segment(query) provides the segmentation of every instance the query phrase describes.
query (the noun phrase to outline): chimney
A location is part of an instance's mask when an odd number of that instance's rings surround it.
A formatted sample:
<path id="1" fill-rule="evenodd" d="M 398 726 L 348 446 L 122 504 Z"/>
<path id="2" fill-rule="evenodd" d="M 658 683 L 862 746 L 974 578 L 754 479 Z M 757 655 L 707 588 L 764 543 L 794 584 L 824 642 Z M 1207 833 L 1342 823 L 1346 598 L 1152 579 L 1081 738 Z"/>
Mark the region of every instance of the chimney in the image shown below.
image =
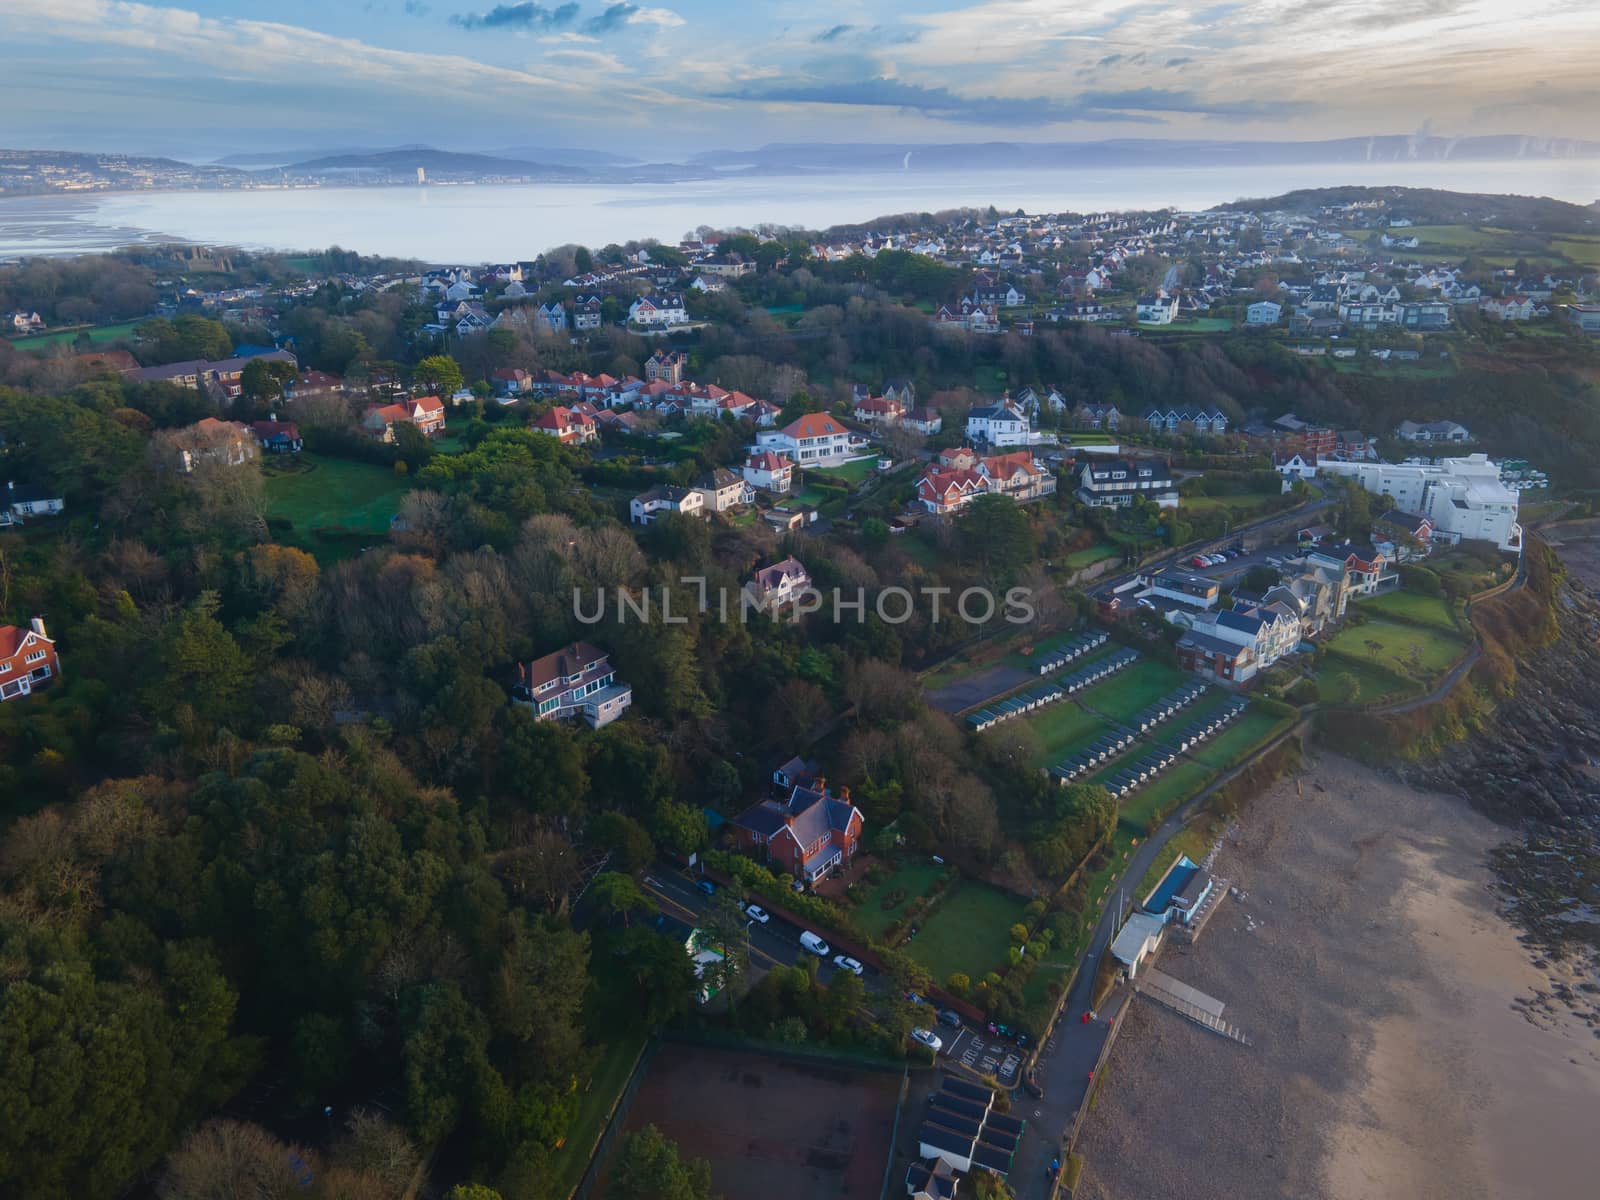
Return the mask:
<path id="1" fill-rule="evenodd" d="M 41 638 L 47 638 L 45 623 L 41 617 L 36 616 L 31 619 L 30 624 L 33 632 Z"/>

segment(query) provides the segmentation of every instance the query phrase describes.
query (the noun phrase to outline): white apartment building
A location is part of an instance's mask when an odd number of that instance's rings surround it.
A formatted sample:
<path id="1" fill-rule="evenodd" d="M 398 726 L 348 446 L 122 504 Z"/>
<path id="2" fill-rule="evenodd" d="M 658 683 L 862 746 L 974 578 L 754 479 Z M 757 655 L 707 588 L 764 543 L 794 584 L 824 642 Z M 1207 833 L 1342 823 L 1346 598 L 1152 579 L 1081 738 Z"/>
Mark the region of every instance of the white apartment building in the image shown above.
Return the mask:
<path id="1" fill-rule="evenodd" d="M 1318 464 L 1321 474 L 1351 478 L 1369 493 L 1390 495 L 1395 509 L 1428 517 L 1433 524 L 1434 536 L 1454 543 L 1464 539 L 1489 540 L 1503 550 L 1522 552 L 1522 529 L 1517 519 L 1519 494 L 1500 481 L 1499 468 L 1480 452 L 1468 456 L 1442 459 L 1438 464 L 1406 463 L 1402 464 L 1328 461 Z"/>

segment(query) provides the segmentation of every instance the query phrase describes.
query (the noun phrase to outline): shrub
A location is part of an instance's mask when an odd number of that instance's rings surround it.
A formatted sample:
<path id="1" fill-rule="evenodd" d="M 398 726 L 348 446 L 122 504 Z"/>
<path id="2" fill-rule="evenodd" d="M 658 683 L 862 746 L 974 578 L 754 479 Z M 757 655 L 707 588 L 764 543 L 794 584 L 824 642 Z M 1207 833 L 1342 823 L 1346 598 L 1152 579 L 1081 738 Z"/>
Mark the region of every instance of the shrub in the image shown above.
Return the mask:
<path id="1" fill-rule="evenodd" d="M 971 989 L 971 981 L 969 975 L 959 972 L 950 974 L 946 982 L 946 990 L 959 997 L 965 997 Z"/>
<path id="2" fill-rule="evenodd" d="M 1011 942 L 1015 945 L 1023 945 L 1028 939 L 1028 931 L 1027 926 L 1021 923 L 1017 923 L 1010 927 L 1009 934 Z"/>

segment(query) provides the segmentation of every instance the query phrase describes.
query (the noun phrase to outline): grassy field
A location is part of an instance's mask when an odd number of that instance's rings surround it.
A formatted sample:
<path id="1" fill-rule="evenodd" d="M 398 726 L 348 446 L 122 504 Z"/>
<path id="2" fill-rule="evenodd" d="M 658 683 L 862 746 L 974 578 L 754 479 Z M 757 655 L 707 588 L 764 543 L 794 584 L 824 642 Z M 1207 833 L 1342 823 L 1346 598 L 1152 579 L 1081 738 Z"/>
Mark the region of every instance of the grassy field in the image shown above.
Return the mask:
<path id="1" fill-rule="evenodd" d="M 1020 898 L 978 881 L 962 880 L 944 900 L 913 940 L 903 948 L 930 973 L 935 981 L 942 983 L 953 973 L 962 972 L 976 980 L 1005 961 L 1010 926 L 1023 921 L 1025 902 Z"/>
<path id="2" fill-rule="evenodd" d="M 863 896 L 855 911 L 856 921 L 872 939 L 880 939 L 891 924 L 903 917 L 905 906 L 925 894 L 945 869 L 930 862 L 913 862 L 903 866 Z M 904 899 L 887 910 L 882 905 L 883 899 L 896 889 L 902 889 L 905 893 Z"/>
<path id="3" fill-rule="evenodd" d="M 1074 432 L 1061 435 L 1060 439 L 1062 444 L 1076 446 L 1105 446 L 1115 444 L 1117 440 L 1112 434 L 1091 431 L 1089 432 Z"/>
<path id="4" fill-rule="evenodd" d="M 376 464 L 349 461 L 303 452 L 292 465 L 300 470 L 266 473 L 267 518 L 292 521 L 293 532 L 282 540 L 316 551 L 329 549 L 318 545 L 318 531 L 380 538 L 386 534 L 408 484 L 388 469 Z"/>
<path id="5" fill-rule="evenodd" d="M 1395 617 L 1436 627 L 1454 634 L 1459 628 L 1450 603 L 1442 597 L 1401 589 L 1356 601 L 1355 605 L 1360 611 Z"/>
<path id="6" fill-rule="evenodd" d="M 1120 558 L 1123 552 L 1120 547 L 1102 542 L 1067 555 L 1064 561 L 1066 566 L 1072 570 L 1079 570 L 1107 559 Z"/>
<path id="7" fill-rule="evenodd" d="M 1293 718 L 1279 717 L 1251 708 L 1224 729 L 1192 751 L 1194 757 L 1207 766 L 1223 769 L 1233 766 L 1259 745 L 1278 733 L 1290 723 Z M 1183 721 L 1181 715 L 1176 722 Z"/>
<path id="8" fill-rule="evenodd" d="M 829 481 L 846 483 L 852 487 L 858 486 L 875 471 L 879 455 L 874 454 L 838 467 L 829 468 L 805 467 L 806 474 L 813 474 Z"/>
<path id="9" fill-rule="evenodd" d="M 1110 730 L 1109 723 L 1084 710 L 1069 699 L 1048 706 L 1034 714 L 1021 718 L 1037 740 L 1038 748 L 1033 761 L 1034 767 L 1045 768 L 1058 764 L 1072 752 L 1087 745 Z"/>
<path id="10" fill-rule="evenodd" d="M 1000 368 L 991 366 L 979 366 L 974 369 L 973 384 L 974 389 L 981 393 L 993 393 L 1005 390 L 1008 386 L 1008 377 L 1006 371 Z"/>
<path id="11" fill-rule="evenodd" d="M 1176 668 L 1146 659 L 1142 660 L 1077 695 L 1084 704 L 1114 721 L 1125 721 L 1152 703 L 1174 690 L 1190 678 Z"/>
<path id="12" fill-rule="evenodd" d="M 1365 659 L 1385 668 L 1402 672 L 1411 665 L 1414 647 L 1420 669 L 1430 675 L 1442 673 L 1459 658 L 1466 644 L 1462 638 L 1443 631 L 1398 623 L 1376 617 L 1360 625 L 1345 628 L 1328 643 L 1329 648 L 1354 657 Z"/>
<path id="13" fill-rule="evenodd" d="M 1321 698 L 1325 701 L 1338 704 L 1364 704 L 1384 700 L 1397 700 L 1422 691 L 1419 684 L 1364 661 L 1327 659 L 1318 671 L 1317 682 Z"/>
<path id="14" fill-rule="evenodd" d="M 116 324 L 87 328 L 69 329 L 12 339 L 12 345 L 21 350 L 43 350 L 58 345 L 72 346 L 80 336 L 86 334 L 92 344 L 97 345 L 131 337 L 133 329 L 139 322 L 129 321 Z"/>
<path id="15" fill-rule="evenodd" d="M 1179 804 L 1208 783 L 1217 773 L 1215 768 L 1203 763 L 1185 760 L 1174 763 L 1147 785 L 1130 794 L 1119 806 L 1119 818 L 1125 827 L 1140 836 L 1145 834 L 1150 823 L 1163 818 Z M 1102 774 L 1115 774 L 1118 768 L 1114 767 Z M 1097 775 L 1091 782 L 1101 782 Z"/>
<path id="16" fill-rule="evenodd" d="M 1245 493 L 1236 495 L 1183 497 L 1181 503 L 1182 510 L 1192 514 L 1202 514 L 1218 512 L 1227 513 L 1234 521 L 1247 519 L 1266 511 L 1278 499 L 1280 492 L 1264 493 Z"/>

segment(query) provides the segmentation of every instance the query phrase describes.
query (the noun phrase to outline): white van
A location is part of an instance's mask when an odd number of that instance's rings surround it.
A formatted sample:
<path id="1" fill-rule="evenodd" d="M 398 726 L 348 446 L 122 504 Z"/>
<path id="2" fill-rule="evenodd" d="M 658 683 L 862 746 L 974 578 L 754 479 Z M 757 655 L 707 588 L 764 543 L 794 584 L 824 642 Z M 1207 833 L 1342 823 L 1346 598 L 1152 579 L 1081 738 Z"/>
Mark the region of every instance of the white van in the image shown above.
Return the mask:
<path id="1" fill-rule="evenodd" d="M 815 933 L 808 931 L 801 931 L 799 938 L 799 942 L 802 948 L 821 958 L 825 958 L 830 954 L 830 949 L 827 943 Z"/>

